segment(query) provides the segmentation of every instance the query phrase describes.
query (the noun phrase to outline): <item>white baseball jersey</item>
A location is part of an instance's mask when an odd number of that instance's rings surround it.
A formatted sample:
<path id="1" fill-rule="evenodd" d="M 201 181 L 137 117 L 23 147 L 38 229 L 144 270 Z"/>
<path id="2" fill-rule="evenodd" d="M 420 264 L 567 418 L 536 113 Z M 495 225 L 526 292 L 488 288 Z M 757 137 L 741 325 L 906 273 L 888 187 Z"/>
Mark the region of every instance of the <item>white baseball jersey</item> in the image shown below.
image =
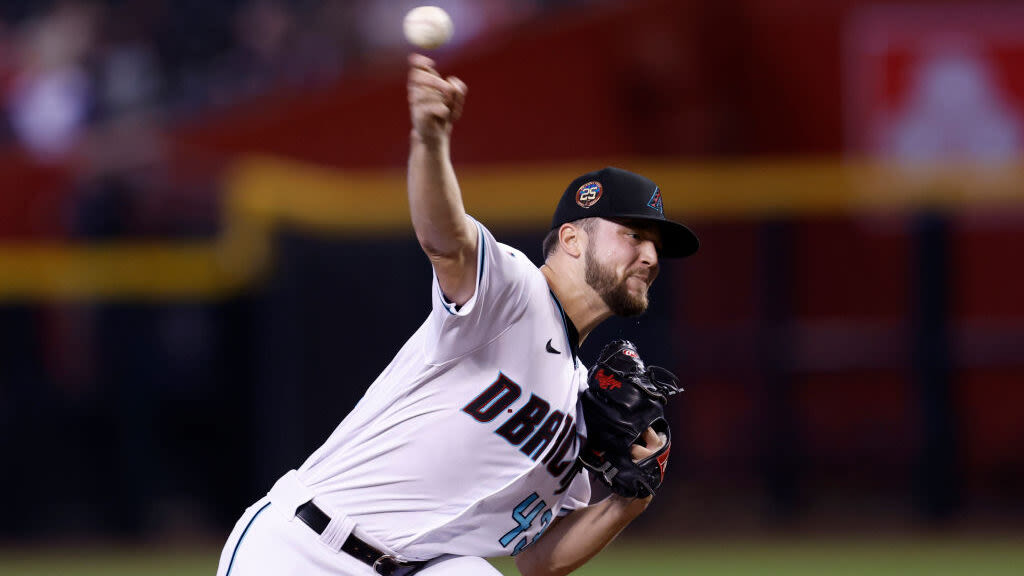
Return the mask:
<path id="1" fill-rule="evenodd" d="M 446 301 L 434 276 L 433 311 L 330 437 L 298 470 L 298 478 L 315 493 L 318 504 L 347 515 L 364 531 L 409 560 L 424 560 L 447 554 L 489 557 L 515 554 L 539 536 L 554 518 L 589 502 L 590 488 L 586 474 L 578 473 L 574 465 L 584 430 L 577 398 L 586 385 L 586 371 L 576 357 L 577 336 L 539 269 L 520 251 L 497 242 L 486 228 L 474 221 L 479 230 L 477 284 L 472 298 L 458 309 Z"/>

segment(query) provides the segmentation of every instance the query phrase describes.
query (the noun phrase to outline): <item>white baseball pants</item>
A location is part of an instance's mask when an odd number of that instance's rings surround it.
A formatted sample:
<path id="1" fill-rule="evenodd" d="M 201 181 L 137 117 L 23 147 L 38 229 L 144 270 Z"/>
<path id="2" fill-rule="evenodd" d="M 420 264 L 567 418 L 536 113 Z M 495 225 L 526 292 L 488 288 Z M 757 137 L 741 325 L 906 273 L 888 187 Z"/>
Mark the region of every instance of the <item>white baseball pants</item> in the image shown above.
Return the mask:
<path id="1" fill-rule="evenodd" d="M 377 576 L 370 566 L 340 550 L 340 543 L 330 537 L 331 525 L 321 537 L 294 515 L 296 507 L 310 498 L 300 490 L 296 491 L 288 478 L 292 473 L 281 479 L 269 494 L 248 508 L 236 524 L 223 549 L 216 576 Z M 443 556 L 430 562 L 415 576 L 501 576 L 485 559 L 476 557 Z M 385 547 L 371 541 L 379 549 L 389 552 Z M 345 538 L 349 532 L 343 532 Z"/>

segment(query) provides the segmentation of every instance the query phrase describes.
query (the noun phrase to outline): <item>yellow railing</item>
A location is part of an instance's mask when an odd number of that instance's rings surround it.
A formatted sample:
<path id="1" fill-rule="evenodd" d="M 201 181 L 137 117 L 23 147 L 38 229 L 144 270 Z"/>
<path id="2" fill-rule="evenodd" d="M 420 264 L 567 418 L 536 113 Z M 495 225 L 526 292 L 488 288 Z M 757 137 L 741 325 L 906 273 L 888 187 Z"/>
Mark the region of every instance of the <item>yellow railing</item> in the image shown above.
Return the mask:
<path id="1" fill-rule="evenodd" d="M 0 301 L 33 300 L 82 300 L 109 298 L 149 300 L 208 298 L 232 293 L 255 281 L 272 264 L 271 233 L 281 224 L 319 234 L 365 236 L 411 235 L 403 171 L 345 172 L 270 158 L 251 158 L 237 163 L 225 176 L 226 198 L 221 236 L 209 242 L 118 242 L 81 245 L 0 244 Z M 683 220 L 760 218 L 765 216 L 899 212 L 928 206 L 951 210 L 966 206 L 1024 206 L 1024 164 L 989 166 L 968 165 L 913 166 L 827 160 L 697 163 L 661 161 L 625 161 L 612 163 L 648 175 L 661 186 L 668 215 Z M 574 176 L 601 165 L 579 163 L 458 168 L 466 209 L 491 228 L 545 229 L 560 193 Z"/>

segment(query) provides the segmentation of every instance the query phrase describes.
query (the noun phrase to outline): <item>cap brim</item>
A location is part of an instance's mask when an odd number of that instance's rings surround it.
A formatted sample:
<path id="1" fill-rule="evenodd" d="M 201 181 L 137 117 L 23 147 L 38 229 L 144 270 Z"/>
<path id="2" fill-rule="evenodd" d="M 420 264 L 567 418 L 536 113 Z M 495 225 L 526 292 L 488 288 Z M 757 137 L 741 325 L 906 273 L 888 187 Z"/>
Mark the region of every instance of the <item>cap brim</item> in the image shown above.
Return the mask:
<path id="1" fill-rule="evenodd" d="M 658 225 L 662 243 L 662 248 L 659 252 L 659 256 L 665 258 L 683 258 L 693 255 L 699 248 L 699 241 L 696 235 L 685 225 L 667 219 L 653 218 L 648 215 L 617 215 L 616 219 L 649 221 Z"/>
<path id="2" fill-rule="evenodd" d="M 667 220 L 663 221 L 658 221 L 661 230 L 662 244 L 661 256 L 669 258 L 684 258 L 692 255 L 698 251 L 699 247 L 699 241 L 696 235 L 686 226 L 676 222 Z"/>

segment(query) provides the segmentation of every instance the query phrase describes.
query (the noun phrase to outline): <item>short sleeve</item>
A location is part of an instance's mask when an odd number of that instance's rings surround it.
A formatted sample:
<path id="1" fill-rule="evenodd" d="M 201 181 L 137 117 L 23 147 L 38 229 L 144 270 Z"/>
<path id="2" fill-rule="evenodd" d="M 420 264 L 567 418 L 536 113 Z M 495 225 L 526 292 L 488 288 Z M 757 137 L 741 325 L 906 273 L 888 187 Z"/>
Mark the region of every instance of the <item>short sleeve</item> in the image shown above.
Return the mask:
<path id="1" fill-rule="evenodd" d="M 531 274 L 540 274 L 539 270 L 521 252 L 498 242 L 486 227 L 470 218 L 478 230 L 476 281 L 473 296 L 459 308 L 445 298 L 435 272 L 432 282 L 432 310 L 429 324 L 431 333 L 425 344 L 427 355 L 434 363 L 441 363 L 459 357 L 495 339 L 523 315 L 529 299 L 528 287 Z"/>

